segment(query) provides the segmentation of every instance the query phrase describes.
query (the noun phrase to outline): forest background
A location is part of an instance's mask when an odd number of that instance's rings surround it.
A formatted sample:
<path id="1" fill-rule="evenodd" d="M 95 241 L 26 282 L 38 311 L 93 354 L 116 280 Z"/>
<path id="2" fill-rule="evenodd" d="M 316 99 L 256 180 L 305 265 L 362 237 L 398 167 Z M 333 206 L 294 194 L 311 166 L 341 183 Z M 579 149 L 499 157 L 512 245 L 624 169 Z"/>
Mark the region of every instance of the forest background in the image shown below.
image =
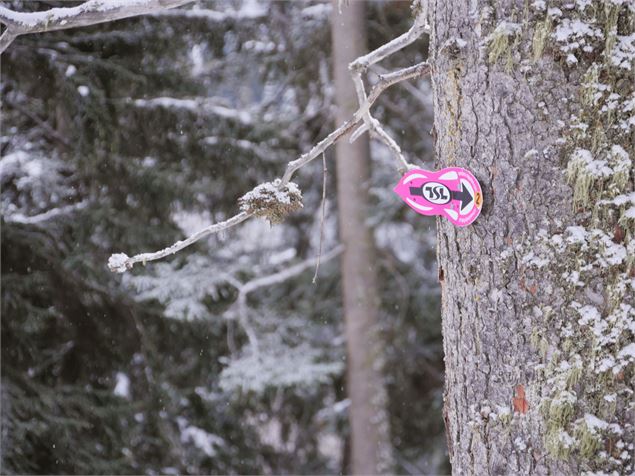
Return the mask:
<path id="1" fill-rule="evenodd" d="M 150 263 L 124 275 L 112 274 L 105 265 L 111 253 L 156 250 L 235 212 L 237 199 L 256 185 L 279 175 L 286 165 L 333 129 L 335 116 L 330 23 L 332 4 L 313 1 L 271 2 L 195 1 L 192 6 L 95 26 L 20 37 L 2 56 L 0 83 L 3 98 L 0 171 L 2 192 L 2 473 L 68 473 L 345 473 L 350 471 L 345 338 L 338 257 L 322 261 L 315 285 L 313 262 L 320 249 L 323 164 L 317 159 L 294 177 L 304 194 L 304 208 L 276 226 L 258 219 L 212 237 L 164 262 Z M 381 304 L 380 329 L 394 470 L 400 474 L 448 473 L 441 409 L 443 375 L 434 222 L 409 212 L 392 190 L 399 177 L 388 149 L 372 141 L 371 212 L 368 221 L 375 239 Z M 373 111 L 415 164 L 432 168 L 432 103 L 426 78 L 395 86 L 382 95 Z M 412 22 L 409 2 L 367 1 L 368 49 L 374 49 L 407 30 Z M 328 150 L 323 252 L 326 258 L 338 243 L 334 153 Z M 246 318 L 236 313 L 237 284 L 274 276 L 301 263 L 302 271 L 253 290 L 248 296 Z M 381 65 L 394 70 L 425 60 L 426 40 L 421 40 Z M 42 10 L 70 2 L 4 2 L 11 9 Z"/>

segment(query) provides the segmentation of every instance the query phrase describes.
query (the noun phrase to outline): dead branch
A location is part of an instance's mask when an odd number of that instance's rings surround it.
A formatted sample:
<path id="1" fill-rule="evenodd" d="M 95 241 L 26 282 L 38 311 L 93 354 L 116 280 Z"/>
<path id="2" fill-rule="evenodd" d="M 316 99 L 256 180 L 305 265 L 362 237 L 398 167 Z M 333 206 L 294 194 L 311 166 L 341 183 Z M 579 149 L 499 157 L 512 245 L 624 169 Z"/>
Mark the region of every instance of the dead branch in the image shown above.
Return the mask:
<path id="1" fill-rule="evenodd" d="M 353 130 L 361 122 L 367 120 L 371 127 L 394 152 L 399 154 L 401 163 L 405 168 L 409 167 L 398 146 L 390 136 L 380 127 L 378 122 L 370 114 L 370 109 L 384 90 L 399 82 L 429 74 L 430 70 L 428 63 L 423 62 L 415 65 L 382 75 L 366 97 L 365 91 L 360 96 L 360 106 L 350 119 L 341 125 L 303 154 L 299 158 L 288 163 L 282 178 L 268 183 L 273 184 L 282 192 L 290 185 L 298 187 L 290 183 L 295 172 L 322 154 L 339 139 Z M 144 253 L 129 257 L 123 253 L 115 254 L 110 257 L 108 265 L 112 272 L 124 272 L 132 267 L 136 263 L 157 260 L 177 252 L 206 236 L 228 229 L 255 215 L 262 215 L 263 210 L 243 207 L 243 211 L 225 221 L 206 227 L 184 240 L 180 241 L 169 247 L 153 253 Z M 426 31 L 423 20 L 418 16 L 413 27 L 406 33 L 385 45 L 351 63 L 351 68 L 364 70 L 414 41 Z M 252 193 L 262 186 L 267 184 L 260 184 Z"/>
<path id="2" fill-rule="evenodd" d="M 367 72 L 368 68 L 412 43 L 427 31 L 424 15 L 418 15 L 409 31 L 371 52 L 351 62 L 349 66 L 356 91 L 364 124 L 354 132 L 350 139 L 351 143 L 367 131 L 374 137 L 386 145 L 400 163 L 399 170 L 403 173 L 411 167 L 402 152 L 398 144 L 371 114 L 369 105 L 373 103 L 384 89 L 394 83 L 411 77 L 415 77 L 429 72 L 429 65 L 425 62 L 382 76 L 377 86 L 376 96 L 370 102 L 367 96 L 362 75 Z"/>
<path id="3" fill-rule="evenodd" d="M 145 264 L 146 262 L 160 259 L 173 254 L 209 235 L 228 229 L 244 221 L 252 215 L 252 213 L 245 212 L 241 212 L 236 215 L 222 222 L 213 224 L 195 233 L 183 241 L 178 241 L 172 245 L 162 250 L 151 253 L 144 253 L 129 257 L 125 253 L 114 254 L 109 258 L 108 265 L 109 269 L 114 272 L 124 272 L 135 264 L 140 262 Z"/>
<path id="4" fill-rule="evenodd" d="M 428 74 L 430 70 L 428 63 L 419 63 L 419 64 L 390 73 L 382 76 L 369 95 L 366 100 L 350 120 L 346 122 L 313 147 L 299 158 L 288 163 L 282 180 L 274 182 L 279 187 L 287 185 L 296 171 L 320 155 L 339 139 L 354 129 L 362 120 L 364 112 L 370 108 L 385 89 L 401 81 Z M 244 211 L 227 220 L 207 227 L 188 238 L 162 250 L 152 253 L 144 253 L 129 257 L 123 253 L 115 254 L 110 257 L 108 265 L 112 272 L 124 272 L 132 267 L 136 263 L 157 260 L 177 252 L 206 236 L 232 227 L 244 221 L 254 215 L 254 211 Z"/>
<path id="5" fill-rule="evenodd" d="M 0 22 L 6 26 L 6 30 L 0 38 L 0 53 L 4 52 L 16 37 L 20 35 L 66 29 L 92 25 L 150 13 L 160 10 L 174 8 L 189 3 L 194 0 L 130 0 L 123 2 L 116 0 L 89 0 L 79 6 L 54 8 L 39 12 L 19 12 L 0 6 Z"/>

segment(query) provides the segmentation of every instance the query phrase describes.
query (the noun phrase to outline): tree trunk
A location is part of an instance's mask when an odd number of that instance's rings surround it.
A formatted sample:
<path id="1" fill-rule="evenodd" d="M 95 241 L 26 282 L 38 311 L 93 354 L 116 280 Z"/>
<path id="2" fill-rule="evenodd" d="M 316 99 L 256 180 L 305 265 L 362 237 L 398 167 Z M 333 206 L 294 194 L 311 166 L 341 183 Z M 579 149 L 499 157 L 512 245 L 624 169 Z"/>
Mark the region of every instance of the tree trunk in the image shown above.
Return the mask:
<path id="1" fill-rule="evenodd" d="M 351 402 L 349 413 L 351 432 L 351 452 L 352 472 L 356 474 L 376 474 L 388 470 L 391 457 L 388 422 L 386 408 L 387 400 L 381 368 L 382 347 L 378 330 L 379 296 L 375 269 L 376 257 L 372 234 L 366 223 L 368 215 L 370 169 L 369 143 L 365 135 L 352 144 L 345 140 L 339 141 L 336 145 L 337 179 L 340 237 L 345 248 L 341 263 L 342 269 L 347 351 L 347 390 Z M 332 23 L 333 60 L 338 124 L 347 120 L 356 110 L 357 98 L 348 68 L 350 62 L 367 52 L 365 25 L 366 19 L 364 2 L 352 2 L 342 6 L 342 14 L 338 10 L 338 2 L 334 1 Z"/>
<path id="2" fill-rule="evenodd" d="M 626 2 L 549 2 L 549 12 L 542 1 L 430 1 L 431 47 L 438 167 L 461 166 L 473 171 L 485 192 L 483 213 L 471 227 L 457 228 L 439 218 L 438 243 L 446 368 L 445 415 L 453 474 L 580 474 L 585 471 L 633 472 L 633 365 L 635 218 L 633 191 L 633 115 L 634 103 L 632 39 L 635 15 Z"/>

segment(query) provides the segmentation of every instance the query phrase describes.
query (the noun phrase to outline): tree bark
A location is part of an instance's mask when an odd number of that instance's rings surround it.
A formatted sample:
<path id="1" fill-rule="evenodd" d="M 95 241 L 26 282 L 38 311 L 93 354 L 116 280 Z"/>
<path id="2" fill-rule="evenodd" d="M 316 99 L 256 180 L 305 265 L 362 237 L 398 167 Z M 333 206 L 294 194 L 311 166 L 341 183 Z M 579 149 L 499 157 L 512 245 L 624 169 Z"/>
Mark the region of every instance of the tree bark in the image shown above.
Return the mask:
<path id="1" fill-rule="evenodd" d="M 378 327 L 379 301 L 375 266 L 376 256 L 372 234 L 366 223 L 368 216 L 370 168 L 369 142 L 366 135 L 352 144 L 345 139 L 336 143 L 337 182 L 340 235 L 344 250 L 341 262 L 347 349 L 347 390 L 351 402 L 349 413 L 351 432 L 351 469 L 354 474 L 377 474 L 389 470 L 391 457 L 388 420 L 386 409 L 387 400 L 382 373 L 382 347 Z M 367 52 L 365 24 L 366 19 L 364 2 L 352 2 L 343 6 L 341 15 L 338 9 L 338 1 L 334 1 L 332 23 L 333 58 L 337 112 L 336 123 L 343 123 L 357 110 L 357 97 L 348 67 L 350 62 Z"/>
<path id="2" fill-rule="evenodd" d="M 580 474 L 585 471 L 631 473 L 633 448 L 632 380 L 633 376 L 633 266 L 635 209 L 628 193 L 633 191 L 633 123 L 627 99 L 633 97 L 632 49 L 623 63 L 613 57 L 623 39 L 634 32 L 635 20 L 628 6 L 601 2 L 558 2 L 548 11 L 542 2 L 439 0 L 430 2 L 431 46 L 438 168 L 458 165 L 474 172 L 484 191 L 484 212 L 471 227 L 458 228 L 439 218 L 438 243 L 446 371 L 445 418 L 453 474 Z M 568 27 L 579 21 L 593 33 L 566 37 Z M 610 106 L 609 94 L 614 93 L 617 105 Z"/>

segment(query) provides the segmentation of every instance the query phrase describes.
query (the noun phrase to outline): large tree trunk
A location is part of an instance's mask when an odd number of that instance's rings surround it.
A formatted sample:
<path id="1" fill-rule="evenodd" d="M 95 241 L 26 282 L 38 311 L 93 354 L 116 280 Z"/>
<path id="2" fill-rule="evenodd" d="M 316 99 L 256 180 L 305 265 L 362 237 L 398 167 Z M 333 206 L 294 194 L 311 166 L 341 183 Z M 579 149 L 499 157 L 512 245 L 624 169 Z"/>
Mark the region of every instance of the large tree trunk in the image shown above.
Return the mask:
<path id="1" fill-rule="evenodd" d="M 376 255 L 372 234 L 366 223 L 368 216 L 370 168 L 369 143 L 366 135 L 351 145 L 347 140 L 339 141 L 336 146 L 337 180 L 340 238 L 345 248 L 342 259 L 342 271 L 347 351 L 347 390 L 351 402 L 349 413 L 351 432 L 351 452 L 352 472 L 356 474 L 377 474 L 388 470 L 391 457 L 388 422 L 386 409 L 387 399 L 382 375 L 381 360 L 383 349 L 378 331 L 379 296 L 375 269 Z M 352 2 L 342 6 L 342 14 L 338 10 L 338 2 L 334 1 L 332 27 L 333 60 L 338 124 L 347 120 L 357 108 L 357 98 L 348 68 L 350 62 L 367 52 L 366 39 L 366 19 L 364 2 Z"/>
<path id="2" fill-rule="evenodd" d="M 577 474 L 589 470 L 629 474 L 633 469 L 633 303 L 635 243 L 633 189 L 633 54 L 624 46 L 635 26 L 628 2 L 549 2 L 549 14 L 543 2 L 446 0 L 430 2 L 430 15 L 438 167 L 461 166 L 474 172 L 484 190 L 484 210 L 473 226 L 461 229 L 439 219 L 438 243 L 446 368 L 445 414 L 451 463 L 455 474 Z"/>

